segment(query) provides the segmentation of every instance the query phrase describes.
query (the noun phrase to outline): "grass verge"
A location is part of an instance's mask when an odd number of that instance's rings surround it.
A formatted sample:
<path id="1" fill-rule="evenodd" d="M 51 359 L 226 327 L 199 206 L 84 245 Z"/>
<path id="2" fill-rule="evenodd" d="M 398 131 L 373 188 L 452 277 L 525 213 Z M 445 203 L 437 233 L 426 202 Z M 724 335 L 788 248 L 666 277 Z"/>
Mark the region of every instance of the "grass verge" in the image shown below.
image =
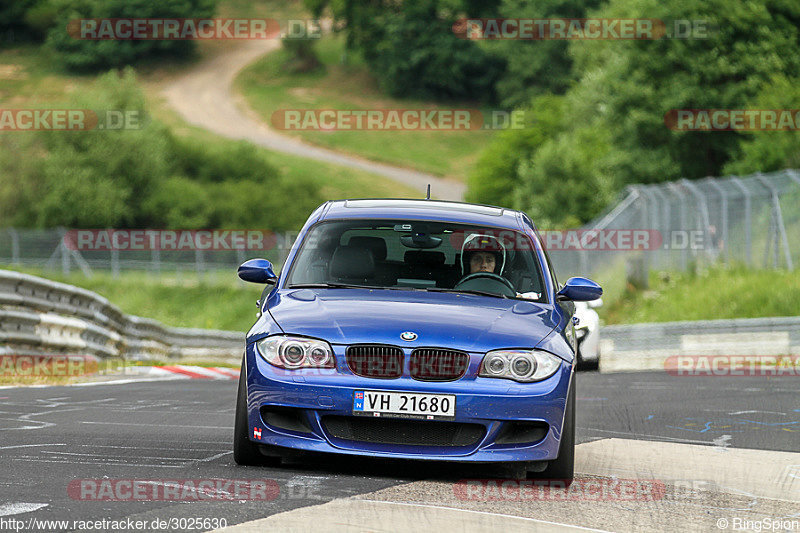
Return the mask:
<path id="1" fill-rule="evenodd" d="M 344 38 L 340 35 L 327 35 L 314 43 L 322 66 L 310 72 L 292 72 L 286 66 L 292 56 L 284 49 L 279 49 L 263 57 L 242 71 L 236 81 L 236 87 L 265 123 L 271 123 L 272 112 L 282 109 L 442 109 L 475 107 L 470 105 L 434 105 L 427 101 L 400 100 L 389 97 L 381 90 L 363 62 L 357 55 L 348 52 L 346 65 L 341 60 L 344 54 Z M 324 147 L 395 165 L 456 179 L 463 180 L 476 161 L 478 154 L 494 134 L 491 130 L 449 131 L 342 131 L 328 132 L 304 130 L 282 132 Z"/>
<path id="2" fill-rule="evenodd" d="M 67 376 L 0 376 L 0 387 L 11 386 L 31 386 L 42 385 L 53 386 L 68 385 L 80 382 L 82 378 Z"/>
<path id="3" fill-rule="evenodd" d="M 604 298 L 605 305 L 598 312 L 607 324 L 748 318 L 779 316 L 796 316 L 800 310 L 800 276 L 795 272 L 768 270 L 751 270 L 741 267 L 729 268 L 719 268 L 683 273 L 651 272 L 650 277 L 650 289 L 638 290 L 629 286 L 615 297 Z"/>

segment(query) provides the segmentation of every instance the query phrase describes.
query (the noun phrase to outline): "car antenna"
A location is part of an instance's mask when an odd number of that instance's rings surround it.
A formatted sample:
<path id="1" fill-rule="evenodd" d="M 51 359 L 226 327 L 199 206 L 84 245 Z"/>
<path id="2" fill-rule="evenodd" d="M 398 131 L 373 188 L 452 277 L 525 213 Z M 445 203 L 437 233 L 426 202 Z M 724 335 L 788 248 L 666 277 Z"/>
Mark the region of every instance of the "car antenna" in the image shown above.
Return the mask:
<path id="1" fill-rule="evenodd" d="M 430 194 L 431 186 L 429 183 L 427 186 L 427 193 L 426 200 L 430 200 Z"/>

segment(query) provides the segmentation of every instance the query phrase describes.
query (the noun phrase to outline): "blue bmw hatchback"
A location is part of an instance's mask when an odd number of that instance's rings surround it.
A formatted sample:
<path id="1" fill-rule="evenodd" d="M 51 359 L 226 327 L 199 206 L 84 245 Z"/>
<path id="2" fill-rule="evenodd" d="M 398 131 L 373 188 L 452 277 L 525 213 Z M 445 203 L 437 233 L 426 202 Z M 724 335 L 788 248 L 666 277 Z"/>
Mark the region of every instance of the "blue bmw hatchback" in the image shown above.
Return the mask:
<path id="1" fill-rule="evenodd" d="M 267 285 L 259 301 L 260 317 L 247 335 L 236 409 L 234 455 L 237 464 L 277 464 L 288 449 L 406 459 L 509 463 L 540 478 L 573 479 L 575 410 L 575 345 L 572 321 L 573 301 L 595 300 L 603 290 L 587 278 L 572 278 L 560 287 L 533 223 L 524 213 L 497 207 L 427 200 L 379 200 L 334 201 L 323 204 L 307 219 L 278 276 L 269 261 L 254 258 L 238 268 L 241 279 Z"/>

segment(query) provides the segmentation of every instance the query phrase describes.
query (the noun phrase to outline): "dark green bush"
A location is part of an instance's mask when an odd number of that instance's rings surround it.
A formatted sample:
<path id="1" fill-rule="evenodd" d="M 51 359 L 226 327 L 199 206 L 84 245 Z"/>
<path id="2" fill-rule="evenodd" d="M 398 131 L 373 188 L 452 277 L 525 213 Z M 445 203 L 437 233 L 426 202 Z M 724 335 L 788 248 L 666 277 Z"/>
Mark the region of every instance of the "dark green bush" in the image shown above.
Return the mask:
<path id="1" fill-rule="evenodd" d="M 52 14 L 54 10 L 50 0 L 4 0 L 0 5 L 0 44 L 4 41 L 12 43 L 21 41 L 40 40 L 44 37 L 44 33 L 53 23 Z"/>
<path id="2" fill-rule="evenodd" d="M 392 96 L 442 100 L 462 100 L 486 102 L 496 101 L 495 84 L 503 72 L 504 60 L 488 53 L 474 42 L 456 37 L 452 30 L 454 19 L 436 17 L 435 2 L 431 1 L 404 5 L 403 11 L 381 17 L 375 22 L 381 26 L 375 30 L 381 37 L 363 43 L 362 50 L 365 59 L 377 77 L 383 89 Z"/>
<path id="3" fill-rule="evenodd" d="M 56 51 L 59 59 L 67 69 L 78 71 L 94 71 L 134 64 L 144 59 L 169 57 L 176 58 L 185 58 L 193 53 L 195 42 L 187 40 L 86 40 L 73 37 L 66 28 L 70 21 L 86 18 L 206 18 L 214 16 L 216 0 L 52 0 L 58 11 L 57 24 L 49 30 L 46 43 Z"/>
<path id="4" fill-rule="evenodd" d="M 385 91 L 393 96 L 441 100 L 463 100 L 490 102 L 495 100 L 495 84 L 503 71 L 505 61 L 469 40 L 458 38 L 453 31 L 453 25 L 465 13 L 477 16 L 485 10 L 488 16 L 496 16 L 498 0 L 420 0 L 399 2 L 394 0 L 377 0 L 369 2 L 326 0 L 306 0 L 306 5 L 316 17 L 322 16 L 326 8 L 330 9 L 337 23 L 341 25 L 347 34 L 347 46 L 360 52 Z"/>
<path id="5" fill-rule="evenodd" d="M 284 49 L 290 54 L 290 58 L 285 66 L 290 72 L 299 73 L 303 73 L 310 72 L 318 68 L 321 64 L 314 48 L 315 39 L 310 38 L 283 38 L 281 42 Z"/>

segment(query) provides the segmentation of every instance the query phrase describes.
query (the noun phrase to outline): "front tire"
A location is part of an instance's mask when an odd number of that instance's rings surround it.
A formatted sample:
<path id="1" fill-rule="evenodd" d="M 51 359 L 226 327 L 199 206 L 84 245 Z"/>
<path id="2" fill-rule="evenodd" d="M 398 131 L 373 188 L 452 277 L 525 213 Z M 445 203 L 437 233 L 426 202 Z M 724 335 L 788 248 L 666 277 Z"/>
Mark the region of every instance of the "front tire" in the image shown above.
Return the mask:
<path id="1" fill-rule="evenodd" d="M 574 374 L 568 397 L 558 456 L 555 460 L 550 462 L 545 470 L 539 473 L 529 472 L 528 477 L 538 479 L 561 480 L 568 486 L 572 483 L 574 476 L 575 427 L 575 420 L 576 386 L 575 377 Z"/>
<path id="2" fill-rule="evenodd" d="M 270 457 L 266 456 L 262 453 L 259 445 L 252 442 L 249 438 L 249 433 L 250 429 L 248 420 L 246 374 L 246 361 L 243 359 L 239 380 L 235 418 L 233 446 L 233 451 L 234 461 L 239 465 L 263 465 L 267 464 L 276 465 L 280 464 L 280 457 Z"/>

